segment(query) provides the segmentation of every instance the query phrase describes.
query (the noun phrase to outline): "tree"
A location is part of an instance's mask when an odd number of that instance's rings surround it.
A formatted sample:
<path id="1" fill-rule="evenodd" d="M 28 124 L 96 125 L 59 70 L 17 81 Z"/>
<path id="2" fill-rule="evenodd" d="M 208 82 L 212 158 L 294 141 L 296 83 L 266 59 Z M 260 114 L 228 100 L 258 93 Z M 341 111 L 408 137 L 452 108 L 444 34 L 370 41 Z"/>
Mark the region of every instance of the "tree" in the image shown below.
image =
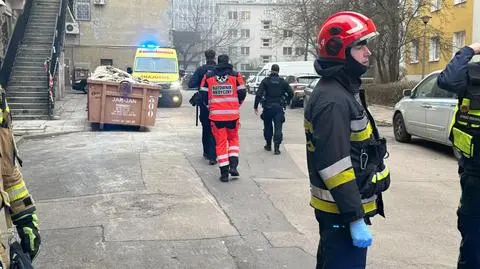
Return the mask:
<path id="1" fill-rule="evenodd" d="M 401 76 L 400 62 L 404 61 L 403 55 L 411 42 L 423 38 L 424 27 L 421 16 L 432 9 L 433 2 L 425 0 L 373 0 L 369 1 L 355 0 L 331 0 L 327 1 L 319 0 L 287 0 L 288 5 L 277 10 L 282 18 L 283 23 L 277 28 L 277 32 L 291 28 L 297 41 L 303 43 L 307 49 L 305 53 L 305 59 L 308 53 L 316 56 L 315 45 L 315 40 L 318 32 L 318 28 L 328 16 L 342 10 L 350 10 L 362 13 L 372 18 L 376 25 L 379 35 L 369 46 L 373 54 L 373 62 L 377 79 L 382 83 L 397 81 Z M 440 28 L 435 28 L 429 24 L 428 29 L 428 35 L 438 37 L 441 50 L 444 54 L 451 50 L 451 34 Z M 448 22 L 450 4 L 445 1 L 441 1 L 439 8 L 445 10 L 439 16 L 443 21 Z"/>
<path id="2" fill-rule="evenodd" d="M 211 10 L 205 0 L 198 0 L 193 3 L 189 0 L 189 4 L 182 4 L 182 9 L 174 10 L 170 16 L 174 16 L 175 22 L 174 24 L 180 27 L 180 29 L 172 29 L 173 35 L 173 44 L 177 50 L 182 63 L 183 69 L 187 69 L 190 64 L 196 59 L 203 54 L 206 49 L 212 49 L 217 50 L 217 54 L 224 52 L 227 53 L 230 47 L 239 45 L 240 37 L 234 30 L 238 28 L 239 20 L 231 20 L 226 16 L 220 16 L 217 14 L 212 14 Z M 231 58 L 236 55 L 230 55 Z"/>
<path id="3" fill-rule="evenodd" d="M 374 0 L 367 2 L 357 0 L 351 4 L 352 10 L 357 10 L 371 17 L 376 24 L 379 35 L 373 42 L 372 51 L 378 80 L 383 83 L 396 81 L 400 79 L 401 72 L 399 64 L 405 60 L 404 55 L 407 51 L 412 41 L 421 41 L 420 44 L 423 44 L 423 37 L 425 29 L 421 17 L 429 11 L 436 8 L 441 8 L 444 12 L 437 15 L 443 22 L 448 23 L 449 9 L 452 5 L 443 0 L 439 7 L 434 7 L 432 1 L 390 0 Z M 442 28 L 436 28 L 431 25 L 427 25 L 427 36 L 434 37 L 438 37 L 440 48 L 444 55 L 452 49 L 451 34 L 447 32 Z M 427 53 L 422 50 L 422 54 Z"/>

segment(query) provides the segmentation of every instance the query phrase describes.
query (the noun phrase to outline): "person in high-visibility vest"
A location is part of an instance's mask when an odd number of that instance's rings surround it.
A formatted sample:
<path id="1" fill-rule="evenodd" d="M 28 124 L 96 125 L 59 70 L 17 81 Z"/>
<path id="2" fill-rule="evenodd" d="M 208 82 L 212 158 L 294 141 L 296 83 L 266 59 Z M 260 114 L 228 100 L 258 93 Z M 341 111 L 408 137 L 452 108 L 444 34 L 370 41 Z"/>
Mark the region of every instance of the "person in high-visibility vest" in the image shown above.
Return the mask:
<path id="1" fill-rule="evenodd" d="M 439 87 L 451 92 L 456 93 L 458 97 L 458 104 L 451 122 L 450 139 L 455 149 L 461 153 L 462 157 L 459 161 L 459 169 L 461 189 L 462 193 L 459 206 L 457 211 L 458 219 L 458 228 L 462 237 L 462 241 L 460 245 L 460 252 L 457 269 L 467 269 L 480 268 L 480 149 L 480 62 L 474 63 L 469 63 L 475 55 L 480 55 L 480 43 L 474 43 L 459 50 L 443 71 L 439 74 L 437 82 Z"/>
<path id="2" fill-rule="evenodd" d="M 27 188 L 17 163 L 21 166 L 22 162 L 18 155 L 13 134 L 10 110 L 5 95 L 4 89 L 0 86 L 0 154 L 1 158 L 0 165 L 0 170 L 3 182 L 0 186 L 0 203 L 5 210 L 8 210 L 11 220 L 16 227 L 19 236 L 21 240 L 21 245 L 24 252 L 29 255 L 32 260 L 36 257 L 41 243 L 38 224 L 39 224 L 34 201 Z M 2 260 L 4 268 L 9 268 L 5 266 L 9 261 Z M 0 251 L 4 250 L 2 246 Z"/>
<path id="3" fill-rule="evenodd" d="M 202 93 L 203 101 L 208 107 L 212 130 L 213 135 L 215 139 L 217 160 L 220 168 L 220 180 L 223 182 L 229 182 L 229 174 L 233 177 L 239 177 L 239 173 L 237 169 L 239 161 L 239 137 L 238 133 L 240 124 L 240 106 L 246 97 L 246 87 L 241 73 L 234 71 L 233 66 L 229 63 L 229 59 L 228 55 L 218 55 L 218 64 L 213 71 L 207 72 L 202 81 L 200 91 Z"/>

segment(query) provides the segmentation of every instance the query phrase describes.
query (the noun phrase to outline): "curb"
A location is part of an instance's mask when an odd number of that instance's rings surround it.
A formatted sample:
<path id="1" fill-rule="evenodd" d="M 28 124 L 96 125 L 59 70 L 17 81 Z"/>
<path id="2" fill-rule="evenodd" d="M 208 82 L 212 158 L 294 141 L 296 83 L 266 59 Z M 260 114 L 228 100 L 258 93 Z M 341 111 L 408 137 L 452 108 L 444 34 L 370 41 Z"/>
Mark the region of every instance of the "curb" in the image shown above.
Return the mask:
<path id="1" fill-rule="evenodd" d="M 66 135 L 70 134 L 75 133 L 85 132 L 85 130 L 81 130 L 83 131 L 70 131 L 60 132 L 44 133 L 40 134 L 24 135 L 20 136 L 16 142 L 17 146 L 22 144 L 25 140 L 29 140 L 38 139 L 56 136 Z"/>
<path id="2" fill-rule="evenodd" d="M 394 125 L 391 122 L 382 120 L 378 120 L 380 121 L 376 121 L 377 126 L 387 127 L 391 127 Z"/>

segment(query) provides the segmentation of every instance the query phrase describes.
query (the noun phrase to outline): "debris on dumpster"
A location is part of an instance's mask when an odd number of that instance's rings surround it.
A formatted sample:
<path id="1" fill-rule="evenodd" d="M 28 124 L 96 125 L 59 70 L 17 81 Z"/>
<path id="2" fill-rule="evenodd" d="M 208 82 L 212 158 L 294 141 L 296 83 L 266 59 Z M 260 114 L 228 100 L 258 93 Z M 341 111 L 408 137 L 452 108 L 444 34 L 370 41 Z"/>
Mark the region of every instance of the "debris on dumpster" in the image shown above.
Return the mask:
<path id="1" fill-rule="evenodd" d="M 140 78 L 131 76 L 130 74 L 120 69 L 110 66 L 100 66 L 95 69 L 95 70 L 92 75 L 89 79 L 103 81 L 119 82 L 126 81 L 124 80 L 129 81 L 133 83 L 145 84 L 154 85 L 154 84 L 145 79 Z"/>

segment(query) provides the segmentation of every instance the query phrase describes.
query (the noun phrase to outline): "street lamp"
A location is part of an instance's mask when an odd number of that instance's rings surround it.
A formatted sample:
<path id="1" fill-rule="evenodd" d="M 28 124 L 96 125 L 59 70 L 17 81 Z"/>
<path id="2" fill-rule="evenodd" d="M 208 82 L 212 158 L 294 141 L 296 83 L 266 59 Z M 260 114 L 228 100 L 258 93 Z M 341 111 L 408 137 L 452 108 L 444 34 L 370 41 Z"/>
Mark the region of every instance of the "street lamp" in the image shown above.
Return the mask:
<path id="1" fill-rule="evenodd" d="M 427 25 L 429 21 L 431 18 L 431 16 L 425 15 L 426 16 L 422 16 L 421 18 L 424 24 L 424 28 L 423 43 L 423 53 L 422 70 L 422 79 L 424 78 L 425 74 L 426 55 L 426 39 Z"/>

